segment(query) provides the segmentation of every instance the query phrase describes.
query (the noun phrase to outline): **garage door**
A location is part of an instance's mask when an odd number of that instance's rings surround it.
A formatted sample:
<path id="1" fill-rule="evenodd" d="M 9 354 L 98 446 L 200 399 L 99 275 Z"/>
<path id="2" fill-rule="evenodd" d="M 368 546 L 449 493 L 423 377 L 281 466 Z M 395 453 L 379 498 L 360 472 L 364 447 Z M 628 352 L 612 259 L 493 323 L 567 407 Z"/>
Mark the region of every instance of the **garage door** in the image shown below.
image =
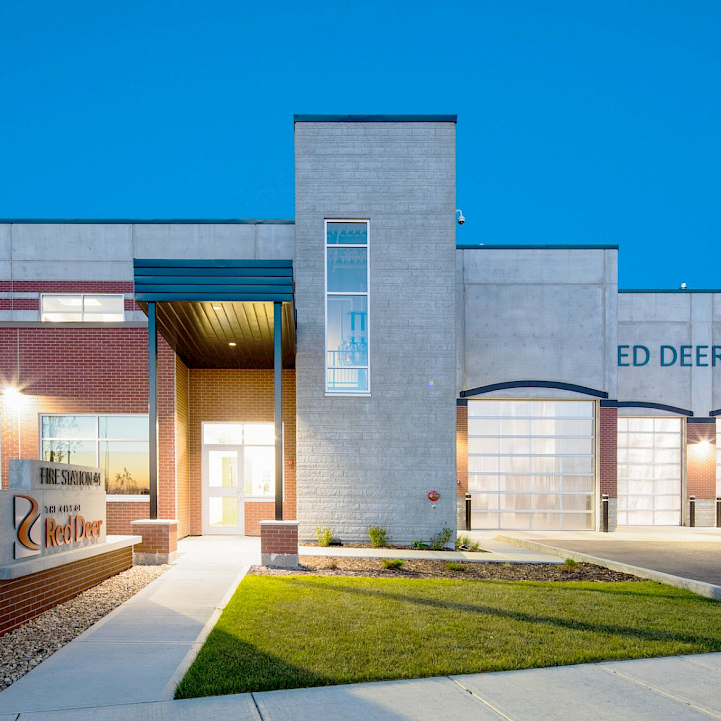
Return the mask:
<path id="1" fill-rule="evenodd" d="M 594 403 L 586 401 L 486 400 L 468 400 L 469 491 L 472 499 L 472 529 L 526 529 L 545 530 L 568 529 L 592 529 L 594 524 Z"/>
<path id="2" fill-rule="evenodd" d="M 669 417 L 618 417 L 618 525 L 679 525 L 681 521 L 682 461 L 682 419 Z"/>

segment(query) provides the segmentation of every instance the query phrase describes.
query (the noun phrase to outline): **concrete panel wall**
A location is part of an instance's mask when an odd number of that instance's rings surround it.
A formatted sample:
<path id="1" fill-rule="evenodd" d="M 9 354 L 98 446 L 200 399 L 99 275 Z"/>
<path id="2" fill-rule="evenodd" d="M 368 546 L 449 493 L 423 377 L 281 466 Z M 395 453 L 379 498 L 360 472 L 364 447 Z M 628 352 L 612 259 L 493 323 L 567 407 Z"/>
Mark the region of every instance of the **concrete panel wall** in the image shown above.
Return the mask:
<path id="1" fill-rule="evenodd" d="M 296 245 L 295 264 L 298 323 L 297 381 L 298 511 L 301 538 L 313 537 L 316 525 L 332 527 L 342 539 L 368 540 L 367 528 L 372 525 L 387 527 L 393 540 L 407 542 L 437 533 L 445 525 L 455 529 L 455 183 L 455 125 L 451 123 L 296 123 Z M 325 393 L 324 350 L 324 218 L 370 218 L 370 397 L 327 397 Z M 439 491 L 442 496 L 435 509 L 426 497 L 430 489 Z"/>
<path id="2" fill-rule="evenodd" d="M 502 249 L 482 248 L 458 251 L 458 275 L 462 284 L 462 317 L 457 322 L 464 335 L 457 348 L 462 357 L 458 369 L 458 391 L 500 382 L 523 380 L 541 380 L 577 384 L 604 391 L 613 399 L 616 392 L 615 354 L 616 350 L 617 279 L 617 251 L 610 249 Z M 493 394 L 498 397 L 570 397 L 565 391 L 514 389 Z"/>
<path id="3" fill-rule="evenodd" d="M 133 258 L 176 258 L 223 259 L 232 258 L 263 259 L 292 259 L 295 249 L 295 229 L 292 223 L 266 221 L 235 224 L 191 223 L 0 223 L 0 280 L 43 283 L 53 282 L 133 283 Z M 19 307 L 21 303 L 2 303 L 2 299 L 38 298 L 36 286 L 30 294 L 11 285 L 0 292 L 0 321 L 38 321 L 38 310 Z M 127 311 L 126 320 L 142 320 L 145 316 L 139 312 Z M 106 292 L 98 287 L 89 292 Z M 119 292 L 117 288 L 106 291 Z"/>
<path id="4" fill-rule="evenodd" d="M 618 361 L 619 399 L 662 403 L 693 411 L 698 416 L 706 416 L 721 406 L 721 293 L 674 292 L 670 293 L 619 293 L 619 321 L 618 340 L 622 356 Z M 634 366 L 634 346 L 638 347 L 636 351 Z"/>

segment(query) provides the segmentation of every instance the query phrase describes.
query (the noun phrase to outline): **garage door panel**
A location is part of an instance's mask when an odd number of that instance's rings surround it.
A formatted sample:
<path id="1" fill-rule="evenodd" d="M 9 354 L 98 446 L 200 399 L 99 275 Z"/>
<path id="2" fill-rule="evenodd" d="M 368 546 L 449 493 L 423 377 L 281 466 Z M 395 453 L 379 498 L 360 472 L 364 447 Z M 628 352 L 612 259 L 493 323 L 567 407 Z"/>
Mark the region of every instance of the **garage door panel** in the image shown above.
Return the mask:
<path id="1" fill-rule="evenodd" d="M 618 419 L 618 525 L 679 525 L 681 521 L 682 455 L 683 432 L 682 419 L 650 417 L 634 418 L 623 417 Z"/>
<path id="2" fill-rule="evenodd" d="M 581 401 L 486 401 L 470 400 L 468 406 L 469 491 L 472 498 L 472 528 L 527 529 L 585 529 L 593 527 L 594 471 L 594 403 Z"/>

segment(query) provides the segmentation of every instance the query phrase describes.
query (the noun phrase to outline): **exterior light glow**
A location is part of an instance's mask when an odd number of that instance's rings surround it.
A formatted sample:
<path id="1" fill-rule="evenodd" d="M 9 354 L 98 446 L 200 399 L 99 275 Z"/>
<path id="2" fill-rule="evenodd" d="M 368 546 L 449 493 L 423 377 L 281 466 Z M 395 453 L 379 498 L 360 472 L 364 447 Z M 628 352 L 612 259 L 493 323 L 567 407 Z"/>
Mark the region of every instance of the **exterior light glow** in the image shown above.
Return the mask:
<path id="1" fill-rule="evenodd" d="M 708 439 L 702 439 L 694 443 L 688 445 L 689 456 L 697 461 L 706 460 L 712 453 L 716 446 Z"/>
<path id="2" fill-rule="evenodd" d="M 234 347 L 238 344 L 235 342 L 229 342 L 228 346 Z"/>
<path id="3" fill-rule="evenodd" d="M 21 390 L 17 387 L 8 385 L 3 387 L 3 395 L 7 402 L 12 407 L 18 407 L 22 405 L 25 399 L 25 397 Z"/>
<path id="4" fill-rule="evenodd" d="M 213 305 L 212 308 L 217 311 L 222 309 L 223 308 L 219 305 Z"/>

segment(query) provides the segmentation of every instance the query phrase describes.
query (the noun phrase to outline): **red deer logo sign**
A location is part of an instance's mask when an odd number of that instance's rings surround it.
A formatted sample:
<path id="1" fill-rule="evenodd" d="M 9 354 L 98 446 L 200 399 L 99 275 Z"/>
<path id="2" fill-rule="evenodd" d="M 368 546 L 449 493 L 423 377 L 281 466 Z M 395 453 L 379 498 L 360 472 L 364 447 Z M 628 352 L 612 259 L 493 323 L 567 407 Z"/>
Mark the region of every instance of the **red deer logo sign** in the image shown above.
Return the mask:
<path id="1" fill-rule="evenodd" d="M 16 535 L 14 546 L 14 558 L 19 559 L 39 555 L 41 551 L 41 534 L 40 511 L 38 501 L 31 496 L 15 495 L 13 501 L 14 524 Z"/>

